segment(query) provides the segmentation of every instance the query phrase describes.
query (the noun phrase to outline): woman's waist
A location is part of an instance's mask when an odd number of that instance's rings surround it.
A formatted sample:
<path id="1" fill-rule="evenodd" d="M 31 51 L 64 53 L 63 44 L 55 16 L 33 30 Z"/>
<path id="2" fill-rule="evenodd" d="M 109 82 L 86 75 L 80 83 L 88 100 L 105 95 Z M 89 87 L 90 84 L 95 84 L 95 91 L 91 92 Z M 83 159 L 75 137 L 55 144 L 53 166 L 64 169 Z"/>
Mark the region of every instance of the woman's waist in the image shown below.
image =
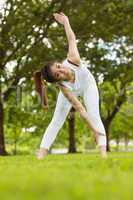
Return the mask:
<path id="1" fill-rule="evenodd" d="M 87 70 L 84 70 L 80 73 L 78 73 L 78 79 L 79 85 L 83 86 L 83 85 L 93 78 L 93 75 L 89 69 L 85 69 Z"/>

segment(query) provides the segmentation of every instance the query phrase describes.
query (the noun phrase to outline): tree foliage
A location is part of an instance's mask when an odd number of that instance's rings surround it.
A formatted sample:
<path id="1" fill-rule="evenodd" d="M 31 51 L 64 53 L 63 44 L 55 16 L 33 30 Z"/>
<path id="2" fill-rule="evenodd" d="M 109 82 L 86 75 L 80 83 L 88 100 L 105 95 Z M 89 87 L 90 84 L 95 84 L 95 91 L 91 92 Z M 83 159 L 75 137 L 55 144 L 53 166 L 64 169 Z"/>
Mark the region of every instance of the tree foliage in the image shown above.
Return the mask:
<path id="1" fill-rule="evenodd" d="M 9 111 L 4 115 L 10 115 L 10 113 L 14 113 L 14 119 L 9 118 L 9 122 L 16 125 L 15 121 L 19 118 L 21 122 L 21 128 L 31 126 L 35 123 L 38 129 L 41 125 L 42 114 L 37 116 L 38 120 L 36 119 L 36 113 L 34 116 L 33 111 L 40 113 L 40 107 L 34 107 L 34 102 L 36 105 L 37 99 L 33 94 L 34 89 L 32 75 L 34 71 L 41 68 L 47 61 L 56 60 L 62 61 L 66 57 L 68 46 L 63 27 L 58 25 L 53 19 L 53 13 L 63 11 L 69 16 L 72 27 L 77 37 L 78 48 L 82 59 L 88 63 L 88 67 L 94 75 L 99 85 L 101 97 L 102 118 L 105 124 L 108 133 L 113 120 L 119 112 L 123 104 L 127 106 L 130 106 L 125 104 L 127 96 L 128 86 L 133 82 L 133 45 L 133 4 L 131 0 L 126 1 L 120 0 L 103 0 L 99 1 L 95 0 L 84 0 L 80 1 L 68 0 L 69 1 L 61 0 L 62 1 L 54 0 L 51 1 L 47 0 L 6 0 L 3 8 L 0 12 L 0 85 L 1 88 L 0 93 L 1 100 L 0 101 L 2 107 Z M 31 102 L 32 106 L 28 108 L 30 114 L 26 114 L 25 107 L 21 105 L 19 110 L 16 111 L 16 108 L 11 109 L 10 105 L 13 101 L 11 97 L 14 94 L 16 85 L 22 89 L 25 97 L 22 98 L 22 102 L 28 101 Z M 50 104 L 50 113 L 52 114 L 55 105 L 58 89 L 48 84 L 48 92 Z M 30 98 L 27 100 L 25 95 L 27 92 Z M 48 113 L 43 113 L 48 116 L 47 121 L 50 120 Z M 1 120 L 0 124 L 2 128 L 3 123 Z M 1 130 L 0 135 L 4 134 Z M 32 119 L 31 121 L 24 119 Z"/>

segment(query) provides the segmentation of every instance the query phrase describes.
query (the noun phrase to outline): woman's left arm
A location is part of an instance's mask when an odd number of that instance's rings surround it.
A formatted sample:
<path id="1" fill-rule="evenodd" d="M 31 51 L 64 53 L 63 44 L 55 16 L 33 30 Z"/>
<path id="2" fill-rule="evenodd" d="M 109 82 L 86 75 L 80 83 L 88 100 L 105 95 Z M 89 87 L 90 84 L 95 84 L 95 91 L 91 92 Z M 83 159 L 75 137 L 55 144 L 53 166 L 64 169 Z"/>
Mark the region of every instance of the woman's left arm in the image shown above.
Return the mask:
<path id="1" fill-rule="evenodd" d="M 88 118 L 88 115 L 86 110 L 82 104 L 78 99 L 77 97 L 73 95 L 71 91 L 64 86 L 61 85 L 59 86 L 64 95 L 69 101 L 75 109 L 78 113 L 79 112 L 80 115 L 87 124 L 89 128 L 91 128 L 93 132 L 97 132 L 96 131 L 92 126 Z"/>
<path id="2" fill-rule="evenodd" d="M 67 16 L 63 13 L 61 12 L 60 14 L 56 13 L 54 15 L 55 19 L 61 24 L 63 25 L 65 30 L 68 42 L 68 59 L 74 63 L 78 65 L 80 64 L 80 57 L 79 52 L 77 47 L 76 38 L 76 37 L 73 31 L 69 22 L 69 20 Z"/>

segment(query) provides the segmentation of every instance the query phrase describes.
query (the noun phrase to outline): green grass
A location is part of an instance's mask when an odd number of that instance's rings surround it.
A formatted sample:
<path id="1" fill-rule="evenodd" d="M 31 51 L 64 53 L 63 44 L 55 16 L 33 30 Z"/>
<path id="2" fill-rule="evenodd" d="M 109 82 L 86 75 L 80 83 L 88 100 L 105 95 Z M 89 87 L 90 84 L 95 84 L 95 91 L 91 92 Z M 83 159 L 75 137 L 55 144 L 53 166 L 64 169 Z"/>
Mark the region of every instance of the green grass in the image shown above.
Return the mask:
<path id="1" fill-rule="evenodd" d="M 10 200 L 30 200 L 34 199 L 39 200 L 102 200 L 133 200 L 133 153 L 111 153 L 107 159 L 103 160 L 100 158 L 98 154 L 88 154 L 50 155 L 46 157 L 43 161 L 37 161 L 34 156 L 18 156 L 0 157 L 0 199 L 3 200 L 9 199 Z"/>

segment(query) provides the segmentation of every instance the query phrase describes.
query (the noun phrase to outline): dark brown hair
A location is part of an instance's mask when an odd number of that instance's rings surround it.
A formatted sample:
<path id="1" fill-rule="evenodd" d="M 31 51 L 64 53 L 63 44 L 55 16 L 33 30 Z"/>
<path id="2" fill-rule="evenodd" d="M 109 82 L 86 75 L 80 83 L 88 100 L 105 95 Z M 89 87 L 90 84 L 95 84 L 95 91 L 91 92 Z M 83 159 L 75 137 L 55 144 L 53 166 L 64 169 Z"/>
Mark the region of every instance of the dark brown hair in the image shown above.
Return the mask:
<path id="1" fill-rule="evenodd" d="M 55 62 L 50 62 L 42 68 L 41 71 L 37 71 L 33 73 L 33 77 L 34 77 L 36 92 L 37 91 L 41 99 L 41 102 L 43 106 L 48 106 L 48 99 L 46 89 L 46 82 L 55 83 L 57 82 L 56 78 L 53 76 L 51 68 L 52 66 Z"/>
<path id="2" fill-rule="evenodd" d="M 41 75 L 41 71 L 37 71 L 33 73 L 33 79 L 34 77 L 36 91 L 37 91 L 41 99 L 41 102 L 43 106 L 48 106 L 48 101 L 46 89 L 46 85 L 45 82 L 42 82 Z"/>
<path id="3" fill-rule="evenodd" d="M 46 64 L 41 70 L 42 79 L 47 80 L 45 81 L 53 83 L 57 82 L 56 78 L 53 76 L 51 68 L 52 66 L 55 62 L 50 62 Z"/>
<path id="4" fill-rule="evenodd" d="M 33 75 L 35 83 L 35 86 L 37 91 L 40 96 L 42 105 L 44 106 L 48 106 L 48 99 L 46 89 L 46 82 L 54 83 L 58 82 L 59 85 L 61 85 L 61 84 L 54 76 L 52 72 L 51 68 L 55 63 L 55 62 L 59 62 L 58 61 L 54 61 L 54 62 L 50 62 L 48 63 L 39 71 L 34 72 Z M 78 66 L 80 66 L 76 64 L 69 60 L 66 60 L 70 63 L 74 65 Z"/>

